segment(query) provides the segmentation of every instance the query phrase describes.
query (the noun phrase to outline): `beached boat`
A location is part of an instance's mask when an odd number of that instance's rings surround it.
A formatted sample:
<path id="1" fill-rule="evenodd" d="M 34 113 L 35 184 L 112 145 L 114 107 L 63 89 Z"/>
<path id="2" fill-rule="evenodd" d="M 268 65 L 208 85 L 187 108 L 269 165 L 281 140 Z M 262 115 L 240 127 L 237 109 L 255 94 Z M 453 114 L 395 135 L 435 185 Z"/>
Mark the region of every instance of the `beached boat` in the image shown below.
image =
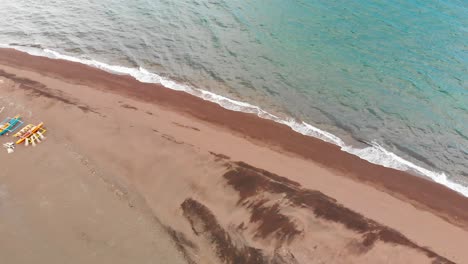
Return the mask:
<path id="1" fill-rule="evenodd" d="M 32 129 L 36 127 L 36 126 L 37 125 L 29 124 L 25 126 L 15 134 L 14 133 L 13 137 L 21 137 L 32 130 Z"/>
<path id="2" fill-rule="evenodd" d="M 20 138 L 16 141 L 16 144 L 20 144 L 26 141 L 30 138 L 34 136 L 35 136 L 33 142 L 37 140 L 35 134 L 40 134 L 37 136 L 42 137 L 46 131 L 43 127 L 44 125 L 43 121 L 37 125 L 34 125 L 30 124 L 26 126 L 14 135 L 12 136 Z"/>
<path id="3" fill-rule="evenodd" d="M 10 119 L 9 117 L 0 123 L 0 136 L 5 134 L 13 132 L 20 127 L 23 123 L 21 120 L 21 117 L 18 115 Z"/>

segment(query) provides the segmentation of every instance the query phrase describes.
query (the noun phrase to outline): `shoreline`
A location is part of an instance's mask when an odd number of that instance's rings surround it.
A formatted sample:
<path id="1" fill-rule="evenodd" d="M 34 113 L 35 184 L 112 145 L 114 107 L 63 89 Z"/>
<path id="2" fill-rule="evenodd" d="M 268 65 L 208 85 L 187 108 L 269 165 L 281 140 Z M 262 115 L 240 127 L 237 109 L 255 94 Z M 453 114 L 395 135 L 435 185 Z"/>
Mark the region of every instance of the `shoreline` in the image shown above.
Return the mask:
<path id="1" fill-rule="evenodd" d="M 111 257 L 121 263 L 137 254 L 142 261 L 155 254 L 166 257 L 169 264 L 185 258 L 185 263 L 217 263 L 237 259 L 247 263 L 300 263 L 322 262 L 345 263 L 381 262 L 386 261 L 420 263 L 463 263 L 468 257 L 464 247 L 468 242 L 468 230 L 461 227 L 466 219 L 449 214 L 448 207 L 441 212 L 371 183 L 360 180 L 350 174 L 353 168 L 329 167 L 285 149 L 273 137 L 254 138 L 247 133 L 276 128 L 277 123 L 264 121 L 252 115 L 223 110 L 219 106 L 183 93 L 156 86 L 143 85 L 125 76 L 118 76 L 80 65 L 21 54 L 22 67 L 5 63 L 0 52 L 0 103 L 7 107 L 2 116 L 21 114 L 27 123 L 45 122 L 48 131 L 47 140 L 35 147 L 18 146 L 14 154 L 0 153 L 1 159 L 7 161 L 2 167 L 0 191 L 5 218 L 1 234 L 9 243 L 2 253 L 11 264 L 31 261 L 13 261 L 19 258 L 40 259 L 62 257 L 70 259 L 70 255 L 40 245 L 58 243 L 81 263 L 107 263 Z M 232 120 L 237 124 L 236 130 L 210 119 L 205 121 L 193 115 L 202 115 L 204 110 L 207 117 Z M 299 135 L 284 125 L 278 127 L 286 140 Z M 133 229 L 137 227 L 144 233 L 143 229 L 159 230 L 151 237 L 142 238 Z M 316 140 L 317 152 L 325 154 L 333 145 Z M 9 247 L 21 252 L 24 247 L 32 249 L 24 254 L 11 254 Z M 312 138 L 303 136 L 296 140 L 303 145 Z M 27 68 L 30 62 L 35 62 L 37 68 L 48 72 Z M 29 230 L 25 233 L 11 232 L 7 230 Z M 126 237 L 134 241 L 127 248 Z M 143 220 L 151 226 L 137 225 Z M 2 136 L 2 144 L 11 138 Z M 93 253 L 97 250 L 103 253 L 96 257 Z M 56 225 L 60 232 L 51 231 Z M 119 258 L 122 252 L 128 258 Z M 150 254 L 139 255 L 142 250 Z"/>
<path id="2" fill-rule="evenodd" d="M 449 180 L 444 172 L 438 172 L 430 170 L 415 164 L 389 151 L 377 144 L 372 144 L 366 143 L 366 147 L 359 148 L 344 142 L 340 137 L 322 130 L 302 121 L 289 118 L 280 118 L 264 110 L 257 106 L 244 102 L 235 100 L 201 89 L 178 83 L 162 77 L 143 68 L 131 68 L 108 64 L 90 59 L 82 59 L 75 57 L 61 54 L 52 50 L 44 49 L 37 47 L 21 47 L 5 45 L 7 46 L 0 46 L 26 53 L 31 55 L 74 62 L 102 70 L 112 74 L 121 75 L 128 75 L 143 83 L 151 83 L 160 85 L 171 90 L 182 91 L 207 101 L 217 104 L 226 109 L 236 111 L 253 114 L 261 118 L 273 121 L 280 124 L 286 125 L 296 132 L 306 136 L 314 137 L 333 144 L 339 146 L 342 151 L 349 153 L 376 165 L 382 166 L 395 169 L 419 176 L 427 178 L 458 192 L 468 198 L 468 186 Z"/>
<path id="3" fill-rule="evenodd" d="M 130 76 L 112 74 L 102 70 L 78 63 L 57 59 L 35 56 L 12 49 L 2 49 L 0 51 L 0 63 L 7 65 L 38 72 L 47 76 L 51 76 L 100 89 L 106 91 L 124 95 L 149 103 L 155 103 L 210 123 L 224 127 L 234 132 L 245 136 L 254 141 L 271 146 L 312 161 L 324 167 L 335 170 L 342 175 L 371 185 L 396 197 L 405 199 L 418 207 L 422 207 L 430 210 L 443 218 L 464 228 L 468 228 L 468 199 L 460 194 L 442 185 L 428 179 L 405 172 L 373 164 L 356 156 L 343 151 L 337 146 L 312 137 L 303 135 L 294 131 L 290 127 L 246 113 L 228 110 L 214 103 L 207 101 L 184 92 L 171 90 L 158 84 L 142 83 Z"/>

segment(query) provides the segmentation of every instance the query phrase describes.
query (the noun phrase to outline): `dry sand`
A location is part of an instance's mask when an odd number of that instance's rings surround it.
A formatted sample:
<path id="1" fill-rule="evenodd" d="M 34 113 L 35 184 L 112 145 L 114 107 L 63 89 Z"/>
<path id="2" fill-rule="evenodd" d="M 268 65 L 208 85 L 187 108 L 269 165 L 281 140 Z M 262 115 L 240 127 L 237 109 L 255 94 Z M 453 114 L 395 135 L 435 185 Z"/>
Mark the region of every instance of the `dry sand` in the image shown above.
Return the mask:
<path id="1" fill-rule="evenodd" d="M 1 50 L 0 56 L 0 107 L 6 106 L 0 117 L 21 113 L 27 123 L 45 122 L 48 130 L 47 140 L 35 147 L 18 146 L 14 154 L 0 153 L 0 257 L 7 263 L 380 263 L 468 263 L 467 198 L 424 179 L 374 165 L 339 152 L 331 145 L 298 135 L 287 128 L 246 114 L 230 112 L 191 96 L 152 85 L 140 84 L 128 77 L 114 75 L 73 63 L 34 57 L 10 50 Z M 13 140 L 5 136 L 0 139 L 2 143 Z"/>

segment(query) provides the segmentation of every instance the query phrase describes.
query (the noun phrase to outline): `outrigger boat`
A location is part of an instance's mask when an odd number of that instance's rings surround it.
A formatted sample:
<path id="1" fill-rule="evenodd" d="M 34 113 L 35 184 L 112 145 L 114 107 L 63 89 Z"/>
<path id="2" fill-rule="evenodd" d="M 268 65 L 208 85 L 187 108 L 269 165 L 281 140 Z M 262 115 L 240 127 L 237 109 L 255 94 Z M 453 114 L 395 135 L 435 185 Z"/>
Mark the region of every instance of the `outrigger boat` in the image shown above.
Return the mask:
<path id="1" fill-rule="evenodd" d="M 19 138 L 16 142 L 16 144 L 20 144 L 24 142 L 26 146 L 28 146 L 30 142 L 34 147 L 36 143 L 36 142 L 40 144 L 41 140 L 45 139 L 44 135 L 46 131 L 43 127 L 44 123 L 42 122 L 37 125 L 30 124 L 26 126 L 18 132 L 12 136 Z"/>
<path id="2" fill-rule="evenodd" d="M 5 134 L 13 132 L 20 127 L 23 123 L 21 120 L 21 117 L 18 115 L 10 119 L 9 117 L 0 123 L 0 136 Z"/>

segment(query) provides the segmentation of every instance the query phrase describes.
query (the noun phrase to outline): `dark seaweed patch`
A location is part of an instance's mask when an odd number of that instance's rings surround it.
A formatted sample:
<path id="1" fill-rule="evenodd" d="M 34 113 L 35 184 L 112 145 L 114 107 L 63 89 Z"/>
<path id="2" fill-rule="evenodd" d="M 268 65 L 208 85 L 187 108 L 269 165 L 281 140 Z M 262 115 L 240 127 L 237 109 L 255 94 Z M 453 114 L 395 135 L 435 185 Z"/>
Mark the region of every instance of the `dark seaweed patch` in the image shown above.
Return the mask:
<path id="1" fill-rule="evenodd" d="M 372 248 L 376 241 L 397 244 L 418 250 L 439 263 L 454 263 L 438 255 L 430 249 L 419 246 L 395 230 L 382 225 L 351 210 L 338 203 L 335 199 L 329 197 L 318 191 L 310 190 L 302 188 L 300 184 L 291 180 L 252 166 L 242 162 L 237 162 L 223 175 L 227 182 L 231 186 L 239 193 L 239 199 L 238 204 L 251 207 L 254 220 L 263 222 L 259 233 L 265 237 L 278 230 L 288 239 L 290 239 L 297 235 L 298 229 L 292 227 L 290 221 L 278 215 L 278 208 L 276 205 L 268 209 L 261 206 L 251 206 L 249 201 L 255 200 L 255 196 L 268 192 L 274 194 L 280 194 L 293 205 L 298 207 L 311 209 L 317 217 L 341 224 L 347 228 L 356 232 L 362 234 L 361 246 L 364 252 Z"/>
<path id="2" fill-rule="evenodd" d="M 239 247 L 234 244 L 230 236 L 218 222 L 216 218 L 208 208 L 196 200 L 189 198 L 184 201 L 181 205 L 184 215 L 190 223 L 193 231 L 197 236 L 201 236 L 207 239 L 215 248 L 217 255 L 224 263 L 235 264 L 241 263 L 244 264 L 254 264 L 271 263 L 263 253 L 259 249 L 247 246 Z"/>
<path id="3" fill-rule="evenodd" d="M 176 246 L 183 255 L 186 260 L 189 264 L 196 264 L 196 262 L 191 258 L 189 253 L 187 249 L 194 250 L 198 250 L 197 246 L 184 235 L 184 234 L 173 229 L 171 227 L 165 226 L 166 230 L 173 240 L 175 242 Z"/>

